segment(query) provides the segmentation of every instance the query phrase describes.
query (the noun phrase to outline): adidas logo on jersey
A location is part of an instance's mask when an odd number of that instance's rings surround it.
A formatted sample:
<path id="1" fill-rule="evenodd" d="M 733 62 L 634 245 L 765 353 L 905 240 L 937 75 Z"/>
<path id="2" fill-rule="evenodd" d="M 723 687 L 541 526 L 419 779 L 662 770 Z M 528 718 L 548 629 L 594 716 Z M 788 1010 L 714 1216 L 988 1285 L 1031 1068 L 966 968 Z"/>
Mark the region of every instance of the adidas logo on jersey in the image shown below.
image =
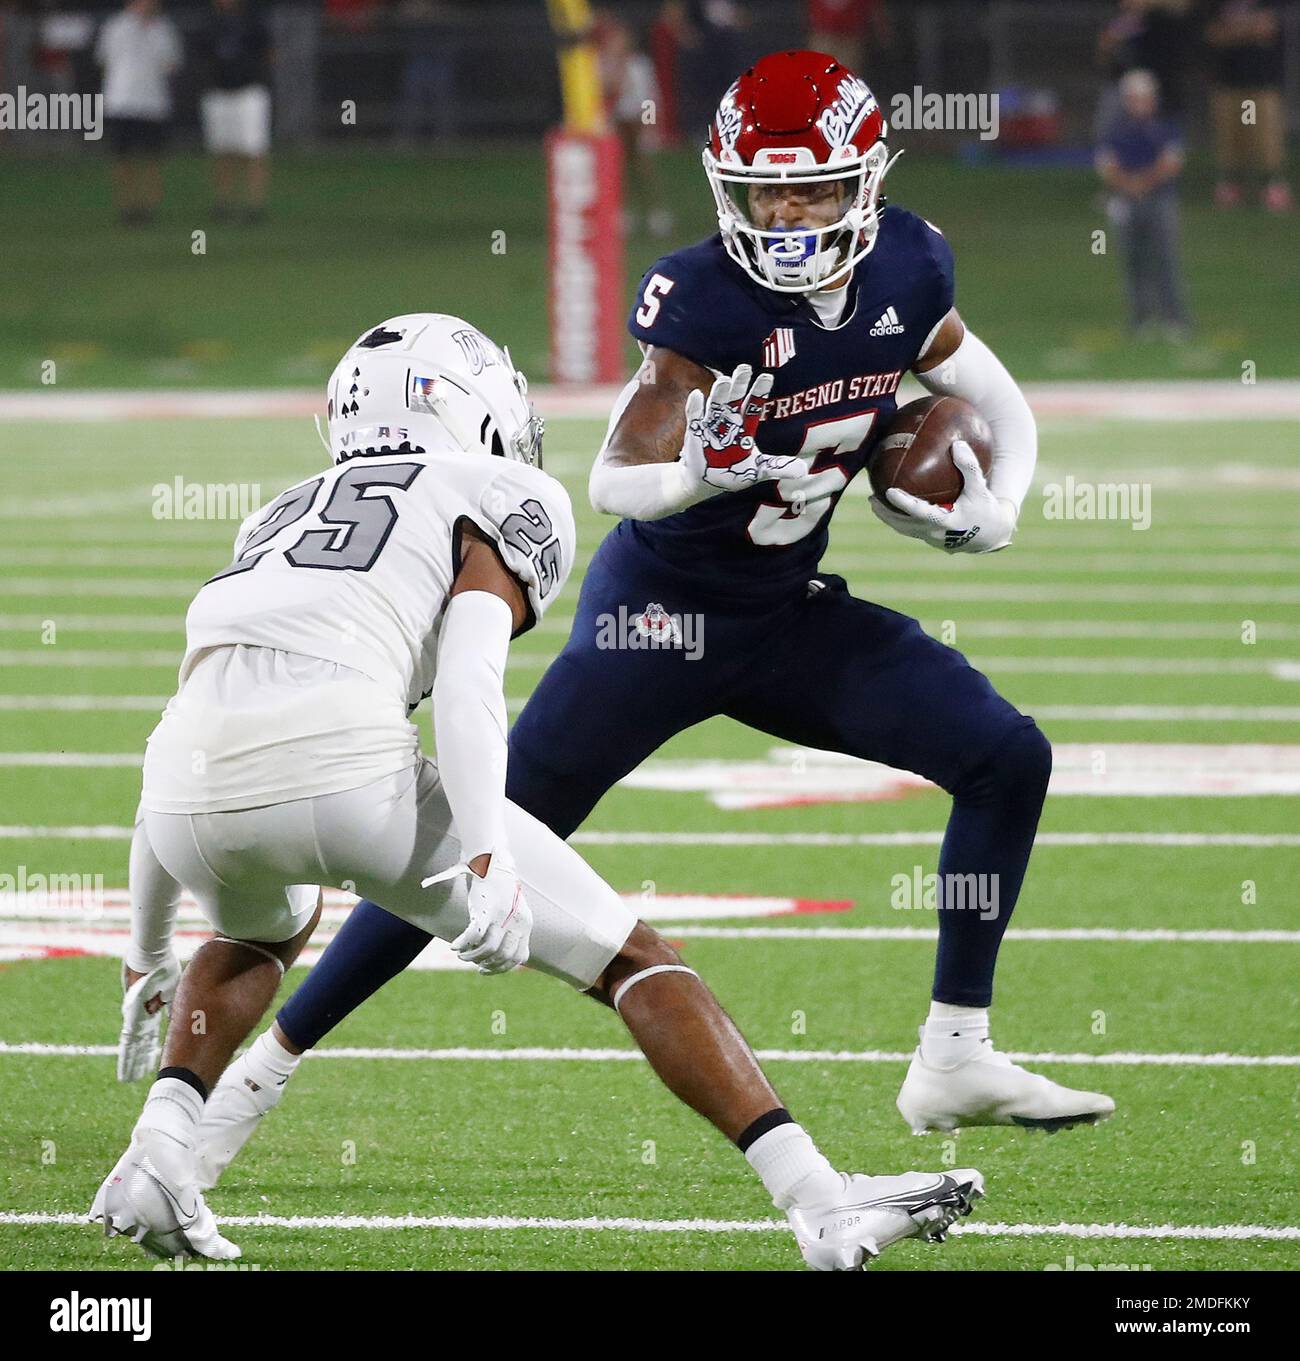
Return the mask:
<path id="1" fill-rule="evenodd" d="M 898 318 L 895 308 L 891 305 L 886 310 L 872 326 L 869 333 L 872 336 L 880 336 L 902 334 L 905 328 Z"/>

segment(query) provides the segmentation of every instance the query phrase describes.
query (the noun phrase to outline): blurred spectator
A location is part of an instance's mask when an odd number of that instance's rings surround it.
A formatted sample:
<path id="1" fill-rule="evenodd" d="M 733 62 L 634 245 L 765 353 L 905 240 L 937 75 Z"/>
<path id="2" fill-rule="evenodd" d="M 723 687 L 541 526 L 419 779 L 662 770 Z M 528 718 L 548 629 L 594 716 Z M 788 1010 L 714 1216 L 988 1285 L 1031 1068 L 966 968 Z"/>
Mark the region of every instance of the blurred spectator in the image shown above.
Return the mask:
<path id="1" fill-rule="evenodd" d="M 95 33 L 95 21 L 91 15 L 69 10 L 62 0 L 39 0 L 36 39 L 33 51 L 33 63 L 40 76 L 43 88 L 51 92 L 71 92 L 77 89 L 77 56 L 90 47 Z"/>
<path id="2" fill-rule="evenodd" d="M 1219 178 L 1214 199 L 1218 207 L 1235 207 L 1241 200 L 1243 178 L 1251 172 L 1257 177 L 1262 205 L 1272 212 L 1289 212 L 1293 207 L 1291 191 L 1284 177 L 1285 119 L 1282 94 L 1283 48 L 1281 25 L 1277 11 L 1262 0 L 1229 0 L 1218 5 L 1205 34 L 1214 59 L 1213 117 Z M 1246 107 L 1251 109 L 1253 120 L 1247 122 Z"/>
<path id="3" fill-rule="evenodd" d="M 748 16 L 739 0 L 684 0 L 685 21 L 681 56 L 679 93 L 687 140 L 694 146 L 702 143 L 721 97 L 743 69 L 741 35 L 748 23 Z"/>
<path id="4" fill-rule="evenodd" d="M 376 22 L 383 0 L 325 0 L 324 11 L 327 21 L 340 27 L 357 32 L 364 31 Z"/>
<path id="5" fill-rule="evenodd" d="M 1184 84 L 1188 64 L 1190 39 L 1188 22 L 1189 0 L 1120 0 L 1118 11 L 1104 27 L 1098 39 L 1097 56 L 1106 81 L 1098 111 L 1096 129 L 1099 135 L 1110 124 L 1119 108 L 1118 81 L 1129 71 L 1137 69 L 1149 71 L 1158 79 L 1164 111 L 1171 119 L 1180 119 L 1184 108 Z"/>
<path id="6" fill-rule="evenodd" d="M 270 34 L 263 18 L 249 12 L 246 0 L 213 0 L 212 14 L 197 35 L 195 51 L 201 62 L 204 80 L 201 110 L 205 148 L 213 160 L 215 215 L 220 220 L 259 220 L 264 217 L 270 171 L 269 154 L 271 141 Z"/>
<path id="7" fill-rule="evenodd" d="M 405 58 L 402 71 L 394 140 L 400 145 L 414 146 L 419 136 L 430 130 L 437 140 L 453 138 L 457 133 L 455 79 L 456 47 L 446 27 L 437 27 L 437 20 L 449 17 L 449 6 L 430 0 L 401 0 L 394 12 Z"/>
<path id="8" fill-rule="evenodd" d="M 160 12 L 159 0 L 130 0 L 122 11 L 104 23 L 97 40 L 94 57 L 103 70 L 104 110 L 112 155 L 114 194 L 120 218 L 125 225 L 144 225 L 153 219 L 162 200 L 161 160 L 172 115 L 170 80 L 182 63 L 182 44 L 175 28 Z"/>
<path id="9" fill-rule="evenodd" d="M 866 65 L 868 35 L 872 38 L 873 56 L 892 44 L 892 26 L 883 0 L 808 0 L 809 49 L 825 52 L 856 73 L 862 74 Z"/>
<path id="10" fill-rule="evenodd" d="M 679 146 L 682 138 L 678 101 L 678 68 L 680 51 L 689 38 L 689 27 L 684 0 L 664 0 L 650 32 L 649 43 L 659 95 L 658 131 L 661 146 Z"/>
<path id="11" fill-rule="evenodd" d="M 651 235 L 662 238 L 672 233 L 672 218 L 663 201 L 655 161 L 657 149 L 658 90 L 652 61 L 638 48 L 631 28 L 616 16 L 610 4 L 592 6 L 595 20 L 592 35 L 596 47 L 606 116 L 622 144 L 624 156 L 624 178 L 628 232 L 635 232 L 642 224 Z"/>
<path id="12" fill-rule="evenodd" d="M 1110 194 L 1108 213 L 1120 236 L 1133 332 L 1143 339 L 1162 331 L 1169 340 L 1179 341 L 1188 337 L 1189 323 L 1179 252 L 1179 201 L 1176 183 L 1185 159 L 1176 127 L 1158 116 L 1160 87 L 1151 72 L 1133 70 L 1119 81 L 1120 109 L 1100 143 L 1096 155 L 1096 169 Z"/>

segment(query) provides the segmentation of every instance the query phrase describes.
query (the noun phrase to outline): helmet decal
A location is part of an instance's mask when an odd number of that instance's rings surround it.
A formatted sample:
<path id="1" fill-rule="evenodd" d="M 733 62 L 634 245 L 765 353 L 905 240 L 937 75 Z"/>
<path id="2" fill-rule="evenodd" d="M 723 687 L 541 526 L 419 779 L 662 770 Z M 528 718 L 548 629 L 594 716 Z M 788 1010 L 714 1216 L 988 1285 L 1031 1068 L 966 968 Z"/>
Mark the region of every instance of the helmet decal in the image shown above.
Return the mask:
<path id="1" fill-rule="evenodd" d="M 406 332 L 388 330 L 383 325 L 373 330 L 357 343 L 358 348 L 372 349 L 399 342 L 404 338 Z"/>
<path id="2" fill-rule="evenodd" d="M 723 97 L 718 108 L 715 122 L 718 140 L 724 150 L 734 152 L 744 121 L 744 115 L 736 100 L 739 82 L 734 82 Z"/>
<path id="3" fill-rule="evenodd" d="M 452 337 L 461 350 L 469 367 L 471 376 L 476 376 L 489 367 L 503 363 L 504 357 L 494 343 L 479 331 L 471 328 L 467 328 L 455 332 Z"/>
<path id="4" fill-rule="evenodd" d="M 878 107 L 876 99 L 865 82 L 855 75 L 847 72 L 839 84 L 836 97 L 829 107 L 822 112 L 817 121 L 818 130 L 832 148 L 839 149 L 853 144 L 853 140 L 867 116 Z"/>

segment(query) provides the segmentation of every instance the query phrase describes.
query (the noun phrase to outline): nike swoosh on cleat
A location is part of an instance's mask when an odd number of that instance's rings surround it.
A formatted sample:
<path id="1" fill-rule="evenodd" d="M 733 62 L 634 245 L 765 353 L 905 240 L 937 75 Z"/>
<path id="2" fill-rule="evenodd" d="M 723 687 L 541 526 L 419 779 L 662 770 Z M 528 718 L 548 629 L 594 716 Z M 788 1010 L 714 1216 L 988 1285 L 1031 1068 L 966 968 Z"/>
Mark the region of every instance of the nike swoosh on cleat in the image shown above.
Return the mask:
<path id="1" fill-rule="evenodd" d="M 882 1196 L 875 1199 L 856 1203 L 851 1207 L 845 1206 L 845 1210 L 874 1208 L 884 1206 L 911 1209 L 925 1208 L 935 1203 L 936 1199 L 959 1193 L 959 1185 L 950 1177 L 941 1177 L 932 1185 L 901 1193 Z"/>
<path id="2" fill-rule="evenodd" d="M 184 1229 L 192 1226 L 198 1215 L 199 1202 L 197 1194 L 193 1193 L 193 1203 L 191 1208 L 187 1209 L 151 1166 L 146 1162 L 141 1164 L 141 1168 L 155 1183 L 166 1199 L 171 1203 L 177 1214 L 180 1227 Z"/>

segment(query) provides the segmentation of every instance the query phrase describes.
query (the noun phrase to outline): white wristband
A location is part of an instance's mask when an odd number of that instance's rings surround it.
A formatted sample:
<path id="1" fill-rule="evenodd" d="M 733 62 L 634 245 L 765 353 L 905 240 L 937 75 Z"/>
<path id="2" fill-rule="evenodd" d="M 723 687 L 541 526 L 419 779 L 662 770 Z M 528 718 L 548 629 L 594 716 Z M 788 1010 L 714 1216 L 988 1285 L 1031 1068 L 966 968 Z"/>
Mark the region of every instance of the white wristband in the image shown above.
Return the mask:
<path id="1" fill-rule="evenodd" d="M 603 453 L 593 466 L 589 481 L 590 504 L 597 512 L 637 520 L 656 520 L 678 512 L 715 494 L 715 488 L 694 481 L 681 458 L 671 462 L 628 465 L 611 465 L 604 460 Z"/>

